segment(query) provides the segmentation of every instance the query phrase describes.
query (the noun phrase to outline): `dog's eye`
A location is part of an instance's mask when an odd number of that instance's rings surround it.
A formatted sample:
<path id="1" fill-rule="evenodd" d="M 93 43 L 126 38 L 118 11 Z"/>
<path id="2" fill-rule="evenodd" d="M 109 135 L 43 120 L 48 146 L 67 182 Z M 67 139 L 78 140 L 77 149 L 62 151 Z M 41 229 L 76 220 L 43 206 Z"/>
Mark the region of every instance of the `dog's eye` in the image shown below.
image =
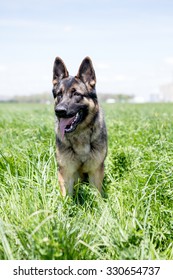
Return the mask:
<path id="1" fill-rule="evenodd" d="M 74 89 L 73 87 L 71 90 L 71 93 L 75 93 L 76 91 L 75 87 Z"/>
<path id="2" fill-rule="evenodd" d="M 79 92 L 75 91 L 73 95 L 76 96 L 81 96 L 81 94 Z"/>

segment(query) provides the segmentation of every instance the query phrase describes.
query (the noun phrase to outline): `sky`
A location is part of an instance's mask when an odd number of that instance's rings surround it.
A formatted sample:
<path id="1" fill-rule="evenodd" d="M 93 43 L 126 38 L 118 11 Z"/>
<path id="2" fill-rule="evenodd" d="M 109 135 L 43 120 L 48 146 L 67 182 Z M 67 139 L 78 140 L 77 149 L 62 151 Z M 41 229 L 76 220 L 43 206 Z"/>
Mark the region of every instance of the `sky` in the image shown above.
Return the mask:
<path id="1" fill-rule="evenodd" d="M 52 70 L 55 57 L 60 56 L 65 63 L 71 75 L 76 75 L 81 62 L 87 56 L 91 57 L 96 72 L 98 93 L 117 93 L 132 94 L 146 98 L 152 94 L 158 94 L 162 85 L 173 82 L 173 0 L 167 0 L 73 0 L 32 0 L 28 1 L 18 0 L 0 0 L 0 97 L 7 97 L 17 95 L 26 95 L 47 92 L 51 95 L 52 85 Z"/>

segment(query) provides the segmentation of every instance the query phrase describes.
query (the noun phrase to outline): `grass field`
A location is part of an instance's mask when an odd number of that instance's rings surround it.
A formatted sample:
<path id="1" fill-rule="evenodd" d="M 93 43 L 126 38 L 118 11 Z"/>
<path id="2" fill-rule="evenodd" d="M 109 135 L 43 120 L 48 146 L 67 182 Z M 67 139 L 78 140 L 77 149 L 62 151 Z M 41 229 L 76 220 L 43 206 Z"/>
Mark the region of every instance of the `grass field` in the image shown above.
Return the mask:
<path id="1" fill-rule="evenodd" d="M 96 190 L 88 185 L 76 185 L 76 197 L 62 199 L 57 182 L 57 171 L 55 156 L 55 143 L 53 105 L 0 104 L 0 255 L 0 259 L 106 259 L 173 259 L 173 109 L 172 104 L 143 104 L 139 105 L 125 104 L 104 105 L 109 138 L 109 153 L 106 161 L 103 198 L 98 194 Z"/>

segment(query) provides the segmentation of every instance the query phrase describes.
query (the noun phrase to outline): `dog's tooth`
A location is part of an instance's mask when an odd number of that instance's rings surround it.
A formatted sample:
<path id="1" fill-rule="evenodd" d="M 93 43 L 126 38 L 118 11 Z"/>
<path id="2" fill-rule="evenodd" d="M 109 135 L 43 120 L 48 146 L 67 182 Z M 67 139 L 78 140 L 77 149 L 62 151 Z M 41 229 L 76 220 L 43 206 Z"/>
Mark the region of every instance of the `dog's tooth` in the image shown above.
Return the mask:
<path id="1" fill-rule="evenodd" d="M 77 113 L 75 119 L 76 120 L 77 120 L 79 113 Z"/>

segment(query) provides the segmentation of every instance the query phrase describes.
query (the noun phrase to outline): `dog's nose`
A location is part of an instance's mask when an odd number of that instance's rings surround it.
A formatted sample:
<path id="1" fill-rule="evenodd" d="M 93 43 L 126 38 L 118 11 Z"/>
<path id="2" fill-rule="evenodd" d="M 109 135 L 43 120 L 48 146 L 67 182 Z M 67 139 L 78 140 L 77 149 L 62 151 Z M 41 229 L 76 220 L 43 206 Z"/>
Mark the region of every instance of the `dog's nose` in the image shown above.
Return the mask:
<path id="1" fill-rule="evenodd" d="M 67 113 L 67 108 L 65 106 L 61 105 L 57 106 L 56 106 L 55 110 L 55 114 L 59 117 L 61 118 L 66 117 Z"/>

